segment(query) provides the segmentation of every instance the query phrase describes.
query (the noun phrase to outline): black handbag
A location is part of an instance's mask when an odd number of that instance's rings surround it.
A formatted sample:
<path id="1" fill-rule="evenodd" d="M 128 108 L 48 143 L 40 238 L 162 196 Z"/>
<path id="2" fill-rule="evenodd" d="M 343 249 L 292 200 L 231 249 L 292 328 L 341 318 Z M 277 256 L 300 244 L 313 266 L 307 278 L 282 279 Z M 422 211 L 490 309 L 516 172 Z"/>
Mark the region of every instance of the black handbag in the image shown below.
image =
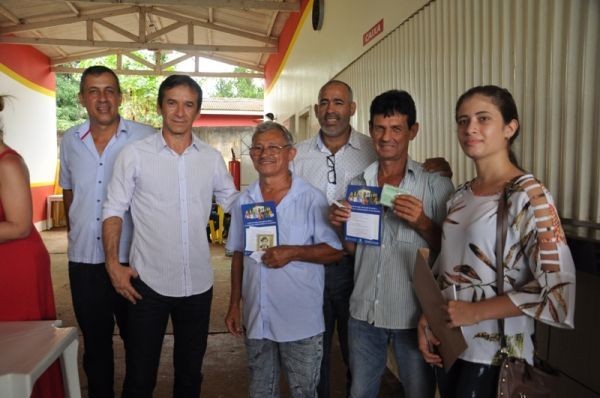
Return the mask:
<path id="1" fill-rule="evenodd" d="M 558 382 L 558 373 L 543 361 L 536 361 L 535 367 L 531 365 L 524 359 L 509 356 L 506 344 L 506 337 L 504 331 L 504 319 L 498 319 L 501 349 L 500 353 L 502 357 L 497 389 L 497 398 L 544 398 L 554 396 L 556 386 Z M 504 273 L 503 256 L 508 224 L 507 200 L 509 191 L 513 185 L 514 179 L 505 186 L 499 199 L 496 229 L 496 274 L 497 296 L 503 295 Z"/>

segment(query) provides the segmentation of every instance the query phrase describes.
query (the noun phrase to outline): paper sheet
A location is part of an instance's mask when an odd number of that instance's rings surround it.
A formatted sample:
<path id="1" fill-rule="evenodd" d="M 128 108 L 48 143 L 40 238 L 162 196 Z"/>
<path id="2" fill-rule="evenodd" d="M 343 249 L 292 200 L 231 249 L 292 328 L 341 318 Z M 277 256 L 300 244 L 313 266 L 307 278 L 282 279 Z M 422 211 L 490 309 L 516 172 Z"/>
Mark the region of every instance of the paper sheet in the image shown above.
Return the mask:
<path id="1" fill-rule="evenodd" d="M 428 321 L 430 329 L 440 342 L 437 347 L 440 355 L 443 360 L 444 368 L 448 371 L 459 355 L 468 347 L 460 328 L 448 328 L 446 324 L 447 320 L 446 315 L 442 308 L 446 302 L 432 273 L 428 263 L 429 249 L 422 248 L 418 250 L 413 277 L 413 286 L 421 305 L 422 310 Z"/>

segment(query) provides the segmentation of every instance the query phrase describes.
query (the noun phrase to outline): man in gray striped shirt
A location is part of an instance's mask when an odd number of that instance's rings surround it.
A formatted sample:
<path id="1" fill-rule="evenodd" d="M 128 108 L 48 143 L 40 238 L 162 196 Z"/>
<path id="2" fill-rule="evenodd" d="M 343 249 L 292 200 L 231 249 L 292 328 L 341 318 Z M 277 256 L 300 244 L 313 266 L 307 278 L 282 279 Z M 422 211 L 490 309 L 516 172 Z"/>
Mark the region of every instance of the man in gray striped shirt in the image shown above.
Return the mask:
<path id="1" fill-rule="evenodd" d="M 355 253 L 355 284 L 350 301 L 349 339 L 350 365 L 352 376 L 351 397 L 378 397 L 380 380 L 385 368 L 388 343 L 392 343 L 401 381 L 407 397 L 434 397 L 435 385 L 432 370 L 423 360 L 418 350 L 416 329 L 420 308 L 411 285 L 411 280 L 417 249 L 424 246 L 438 252 L 440 246 L 441 224 L 445 216 L 445 202 L 454 189 L 450 179 L 427 171 L 408 156 L 409 143 L 417 136 L 419 126 L 416 122 L 416 109 L 412 98 L 406 91 L 390 90 L 376 97 L 371 104 L 370 111 L 369 130 L 378 159 L 359 176 L 353 180 L 353 184 L 373 186 L 392 185 L 409 194 L 396 195 L 392 208 L 385 208 L 380 246 L 346 243 L 346 250 Z M 332 224 L 340 227 L 350 216 L 350 205 L 346 202 L 346 208 L 339 208 L 331 212 Z"/>

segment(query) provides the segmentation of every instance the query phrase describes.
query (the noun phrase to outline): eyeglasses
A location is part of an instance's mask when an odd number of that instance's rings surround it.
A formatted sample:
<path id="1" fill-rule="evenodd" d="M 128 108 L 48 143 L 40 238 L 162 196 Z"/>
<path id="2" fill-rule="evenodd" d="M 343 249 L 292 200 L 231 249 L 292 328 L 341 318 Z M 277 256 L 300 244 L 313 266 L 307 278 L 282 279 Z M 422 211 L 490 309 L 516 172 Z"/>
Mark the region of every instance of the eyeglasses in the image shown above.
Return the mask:
<path id="1" fill-rule="evenodd" d="M 289 147 L 291 147 L 291 144 L 281 145 L 283 146 L 274 145 L 270 145 L 265 147 L 261 146 L 255 146 L 249 147 L 249 152 L 250 156 L 255 157 L 261 154 L 262 154 L 263 151 L 270 155 L 276 155 L 280 154 L 283 149 Z"/>
<path id="2" fill-rule="evenodd" d="M 329 168 L 327 175 L 328 181 L 331 184 L 336 184 L 336 179 L 335 160 L 335 156 L 336 155 L 332 154 L 326 157 L 327 163 L 327 165 Z"/>

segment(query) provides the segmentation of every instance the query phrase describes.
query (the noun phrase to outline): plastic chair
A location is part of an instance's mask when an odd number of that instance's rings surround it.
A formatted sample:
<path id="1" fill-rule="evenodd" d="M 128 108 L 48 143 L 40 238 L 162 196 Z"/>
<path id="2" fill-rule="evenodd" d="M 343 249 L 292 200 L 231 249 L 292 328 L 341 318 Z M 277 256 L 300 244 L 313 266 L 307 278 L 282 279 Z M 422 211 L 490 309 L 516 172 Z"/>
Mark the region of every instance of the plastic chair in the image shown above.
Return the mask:
<path id="1" fill-rule="evenodd" d="M 56 359 L 60 357 L 62 371 L 66 395 L 71 398 L 81 398 L 77 360 L 78 338 L 77 329 L 73 327 L 60 328 L 61 321 L 24 321 L 22 322 L 0 322 L 0 397 L 7 398 L 29 398 L 35 382 L 42 374 Z"/>
<path id="2" fill-rule="evenodd" d="M 215 205 L 217 210 L 218 226 L 219 227 L 215 227 L 215 223 L 213 219 L 209 220 L 210 238 L 212 243 L 223 244 L 224 242 L 224 212 L 220 205 Z"/>

